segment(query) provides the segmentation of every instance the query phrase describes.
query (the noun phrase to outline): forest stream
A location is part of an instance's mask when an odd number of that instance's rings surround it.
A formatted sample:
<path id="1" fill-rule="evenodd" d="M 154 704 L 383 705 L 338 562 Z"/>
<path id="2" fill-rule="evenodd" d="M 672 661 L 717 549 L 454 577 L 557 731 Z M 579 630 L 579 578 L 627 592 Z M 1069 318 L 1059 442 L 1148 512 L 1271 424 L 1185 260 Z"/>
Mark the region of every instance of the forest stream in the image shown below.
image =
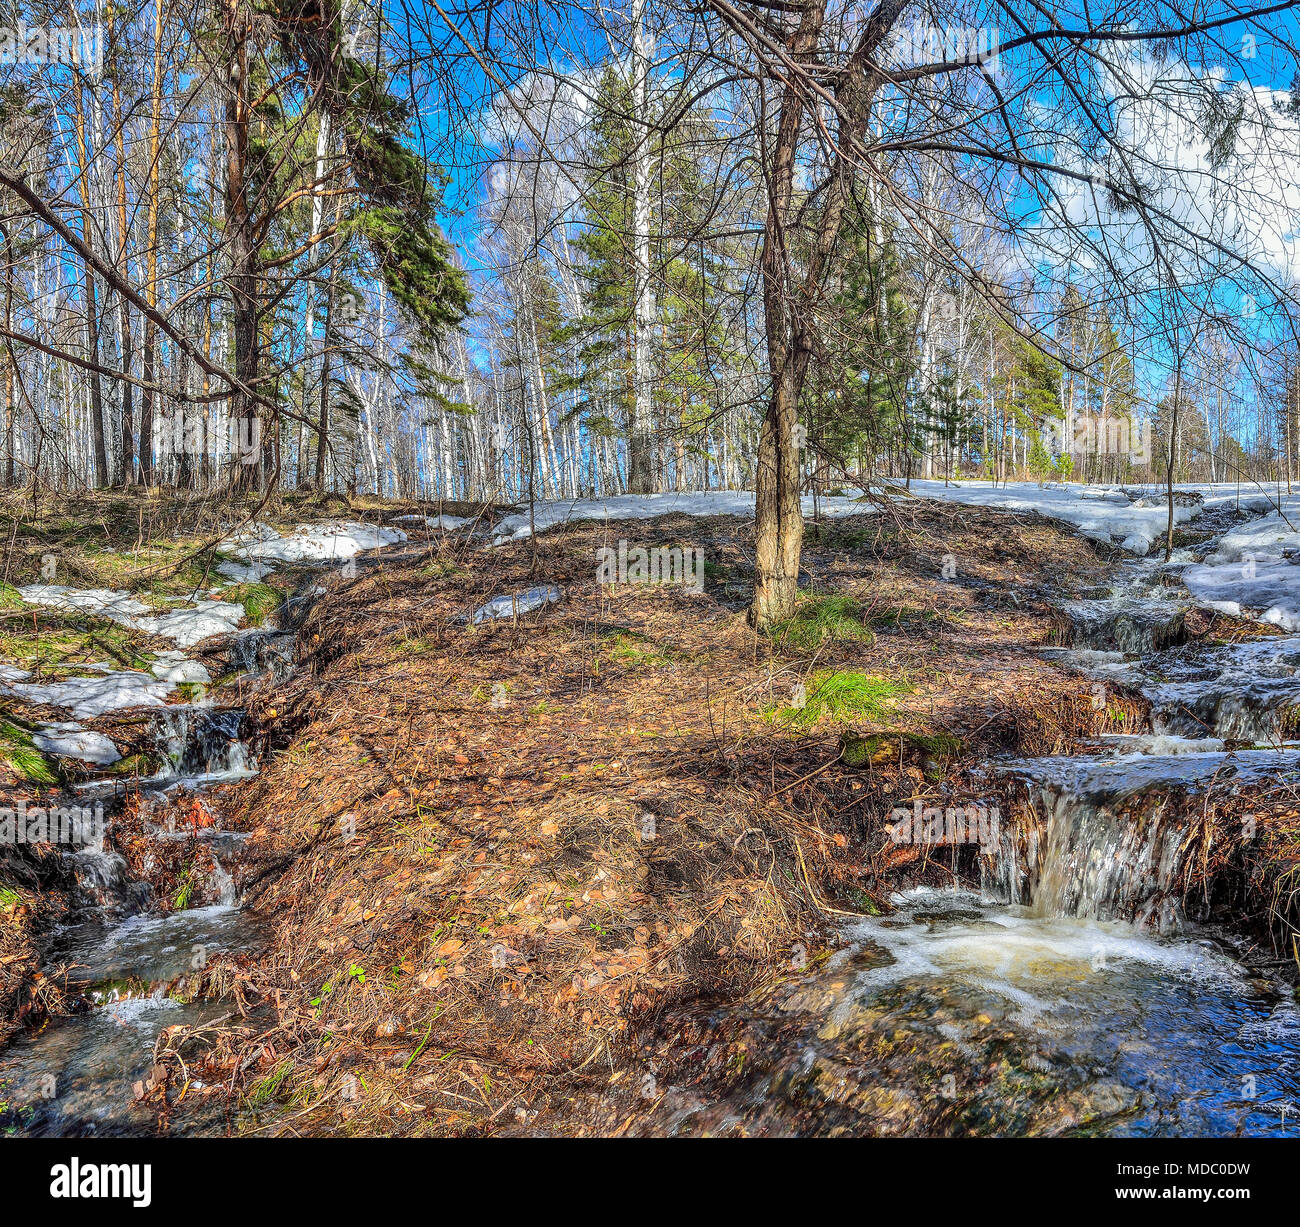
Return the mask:
<path id="1" fill-rule="evenodd" d="M 1121 562 L 1107 587 L 1062 608 L 1072 628 L 1069 645 L 1043 652 L 1045 669 L 1062 665 L 1139 690 L 1152 701 L 1152 732 L 1101 740 L 1076 755 L 989 762 L 988 778 L 1021 781 L 1043 819 L 1041 840 L 988 827 L 983 881 L 897 893 L 890 914 L 844 920 L 832 958 L 754 1002 L 694 1006 L 701 1046 L 739 1029 L 753 1037 L 744 1074 L 716 1098 L 697 1088 L 654 1087 L 653 1131 L 691 1134 L 832 1132 L 850 1129 L 863 1100 L 874 1100 L 878 1116 L 915 1129 L 922 1079 L 953 1105 L 945 1130 L 991 1134 L 1073 1131 L 1127 1135 L 1283 1135 L 1300 1128 L 1300 1017 L 1289 986 L 1241 963 L 1234 934 L 1196 927 L 1183 916 L 1173 889 L 1186 848 L 1177 806 L 1130 811 L 1130 803 L 1156 792 L 1191 795 L 1213 778 L 1291 775 L 1300 767 L 1300 750 L 1278 740 L 1278 697 L 1300 691 L 1300 635 L 1212 647 L 1178 645 L 1171 629 L 1193 604 L 1171 571 L 1154 558 Z M 95 1006 L 12 1041 L 0 1056 L 11 1130 L 37 1135 L 119 1135 L 152 1131 L 152 1115 L 135 1103 L 131 1088 L 148 1077 L 161 1029 L 228 1017 L 229 1004 L 177 1001 L 165 988 L 212 951 L 255 949 L 260 931 L 236 899 L 231 874 L 244 837 L 216 823 L 203 831 L 215 865 L 214 904 L 159 915 L 113 851 L 78 851 L 77 875 L 97 911 L 59 932 L 50 960 Z M 154 736 L 167 769 L 141 784 L 146 795 L 201 790 L 257 771 L 238 710 L 189 706 L 157 709 Z M 176 1114 L 177 1131 L 225 1132 L 226 1118 L 216 1095 Z M 116 782 L 82 786 L 111 804 Z M 230 641 L 250 672 L 247 632 Z M 162 825 L 150 833 L 159 842 L 176 836 Z M 1049 1096 L 1025 1095 L 1037 1083 L 1052 1090 Z"/>

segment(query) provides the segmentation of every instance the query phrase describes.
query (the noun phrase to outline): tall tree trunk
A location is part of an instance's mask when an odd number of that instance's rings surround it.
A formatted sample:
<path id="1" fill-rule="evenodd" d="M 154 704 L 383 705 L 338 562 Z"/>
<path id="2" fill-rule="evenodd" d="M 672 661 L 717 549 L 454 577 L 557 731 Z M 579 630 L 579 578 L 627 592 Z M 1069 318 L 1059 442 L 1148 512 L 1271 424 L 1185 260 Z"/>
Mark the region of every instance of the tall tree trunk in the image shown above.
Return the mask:
<path id="1" fill-rule="evenodd" d="M 162 40 L 163 22 L 163 0 L 155 0 L 155 10 L 149 151 L 148 196 L 146 242 L 145 300 L 151 311 L 156 310 L 158 302 L 158 230 L 163 72 Z M 156 405 L 156 395 L 152 385 L 156 382 L 156 353 L 157 331 L 154 321 L 146 315 L 143 326 L 142 371 L 145 386 L 142 390 L 139 429 L 139 473 L 142 484 L 149 485 L 153 483 L 153 434 Z"/>
<path id="2" fill-rule="evenodd" d="M 100 354 L 97 292 L 93 272 L 89 261 L 83 264 L 84 279 L 82 297 L 86 328 L 86 348 L 88 362 L 93 365 L 87 371 L 94 479 L 96 488 L 103 488 L 110 484 L 104 420 L 101 376 L 98 369 Z M 74 79 L 72 86 L 74 135 L 77 169 L 77 185 L 81 208 L 81 238 L 88 252 L 94 251 L 94 237 L 92 216 L 92 170 L 86 120 L 83 105 L 80 79 Z"/>
<path id="3" fill-rule="evenodd" d="M 229 401 L 229 421 L 234 440 L 231 486 L 244 492 L 258 485 L 262 472 L 262 439 L 256 404 L 249 392 L 256 387 L 259 367 L 258 288 L 253 220 L 249 197 L 248 35 L 250 22 L 240 0 L 225 0 L 226 59 L 224 69 L 226 160 L 226 241 L 230 264 L 234 373 L 239 386 L 232 388 Z"/>
<path id="4" fill-rule="evenodd" d="M 16 441 L 15 435 L 16 413 L 14 401 L 14 356 L 12 342 L 6 338 L 5 369 L 5 487 L 12 489 L 15 483 Z M 9 226 L 0 227 L 3 244 L 0 255 L 4 263 L 5 303 L 5 328 L 7 336 L 12 332 L 12 317 L 14 278 L 14 255 Z"/>
<path id="5" fill-rule="evenodd" d="M 129 254 L 130 227 L 127 203 L 127 164 L 125 146 L 126 115 L 122 104 L 119 73 L 115 64 L 112 73 L 112 99 L 115 128 L 116 182 L 118 233 L 117 265 L 123 282 L 130 282 Z M 120 464 L 118 479 L 121 485 L 132 485 L 136 479 L 135 456 L 133 386 L 127 379 L 121 382 Z M 133 341 L 128 302 L 119 292 L 117 312 L 122 371 L 130 376 L 133 364 Z M 108 8 L 109 42 L 113 43 L 113 8 Z"/>
<path id="6" fill-rule="evenodd" d="M 854 46 L 835 78 L 834 93 L 839 104 L 835 153 L 818 218 L 813 224 L 804 271 L 799 272 L 786 239 L 795 220 L 794 177 L 802 127 L 810 94 L 797 74 L 785 72 L 776 134 L 767 170 L 768 198 L 761 257 L 765 335 L 772 388 L 760 438 L 756 476 L 756 583 L 748 619 L 759 630 L 791 616 L 795 603 L 803 527 L 800 505 L 798 408 L 816 339 L 814 315 L 839 237 L 849 193 L 849 185 L 870 120 L 871 104 L 885 77 L 875 61 L 877 51 L 905 7 L 906 0 L 883 0 L 861 29 Z M 793 63 L 812 63 L 816 58 L 828 0 L 809 0 L 785 46 Z"/>
<path id="7" fill-rule="evenodd" d="M 655 310 L 650 274 L 650 179 L 651 175 L 650 118 L 647 111 L 649 54 L 645 15 L 645 0 L 633 0 L 633 43 L 631 61 L 632 109 L 636 124 L 645 126 L 638 131 L 632 164 L 634 249 L 633 390 L 631 416 L 628 432 L 628 488 L 631 493 L 650 493 L 653 489 L 650 431 L 653 409 L 651 366 L 651 347 L 654 330 Z"/>

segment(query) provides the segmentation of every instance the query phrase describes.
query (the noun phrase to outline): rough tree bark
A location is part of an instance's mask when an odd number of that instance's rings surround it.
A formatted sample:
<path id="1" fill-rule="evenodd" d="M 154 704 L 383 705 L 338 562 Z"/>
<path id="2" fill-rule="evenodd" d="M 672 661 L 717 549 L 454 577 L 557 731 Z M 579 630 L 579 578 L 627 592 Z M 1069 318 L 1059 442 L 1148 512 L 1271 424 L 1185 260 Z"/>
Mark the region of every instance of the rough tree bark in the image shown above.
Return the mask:
<path id="1" fill-rule="evenodd" d="M 870 118 L 871 103 L 886 76 L 872 58 L 905 8 L 905 0 L 884 0 L 863 25 L 853 47 L 836 74 L 833 87 L 837 118 L 830 176 L 824 190 L 824 205 L 813 227 L 802 272 L 791 249 L 790 234 L 797 222 L 794 179 L 801 135 L 813 102 L 805 74 L 790 71 L 790 64 L 809 68 L 824 55 L 820 45 L 828 0 L 810 0 L 801 9 L 798 25 L 785 41 L 786 59 L 776 136 L 765 162 L 768 196 L 761 257 L 765 335 L 772 389 L 760 436 L 756 477 L 756 582 L 748 619 L 756 629 L 764 629 L 791 616 L 796 598 L 803 525 L 800 504 L 798 413 L 802 390 L 816 346 L 816 309 L 840 234 L 852 176 L 859 161 Z M 714 7 L 733 29 L 754 29 L 746 15 L 721 0 Z"/>
<path id="2" fill-rule="evenodd" d="M 224 69 L 226 160 L 226 239 L 229 256 L 232 303 L 232 334 L 236 383 L 231 390 L 229 420 L 234 439 L 231 485 L 236 490 L 249 490 L 259 483 L 262 471 L 260 426 L 256 404 L 248 392 L 256 386 L 259 366 L 258 307 L 258 284 L 253 219 L 249 201 L 248 59 L 249 16 L 239 0 L 226 0 L 225 33 L 228 41 Z"/>

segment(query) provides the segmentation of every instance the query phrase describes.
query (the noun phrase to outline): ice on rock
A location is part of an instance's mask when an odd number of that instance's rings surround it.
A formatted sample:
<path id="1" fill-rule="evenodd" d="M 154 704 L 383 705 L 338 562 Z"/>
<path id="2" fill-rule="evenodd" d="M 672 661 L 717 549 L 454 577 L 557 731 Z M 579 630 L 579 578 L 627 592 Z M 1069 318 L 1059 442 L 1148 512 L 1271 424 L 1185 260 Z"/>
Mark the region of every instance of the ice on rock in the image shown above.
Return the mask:
<path id="1" fill-rule="evenodd" d="M 562 601 L 561 591 L 554 585 L 546 585 L 533 588 L 516 595 L 505 594 L 494 598 L 477 609 L 472 620 L 474 624 L 497 618 L 511 617 L 533 611 L 551 603 Z"/>

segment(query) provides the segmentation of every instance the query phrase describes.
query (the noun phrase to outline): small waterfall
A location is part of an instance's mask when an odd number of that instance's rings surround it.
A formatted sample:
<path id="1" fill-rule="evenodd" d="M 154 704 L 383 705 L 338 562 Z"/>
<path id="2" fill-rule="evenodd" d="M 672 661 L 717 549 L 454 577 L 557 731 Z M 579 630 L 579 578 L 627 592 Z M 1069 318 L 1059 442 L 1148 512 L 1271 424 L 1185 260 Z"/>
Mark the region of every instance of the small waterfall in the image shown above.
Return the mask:
<path id="1" fill-rule="evenodd" d="M 1094 799 L 1043 789 L 1040 802 L 1046 818 L 1041 836 L 1034 826 L 1004 831 L 1000 842 L 981 863 L 982 890 L 994 897 L 1029 907 L 1032 914 L 1045 918 L 1074 918 L 1101 921 L 1124 920 L 1165 934 L 1178 932 L 1183 924 L 1179 885 L 1186 858 L 1186 824 L 1160 806 L 1147 814 L 1130 814 Z"/>
<path id="2" fill-rule="evenodd" d="M 1128 656 L 1144 655 L 1180 643 L 1184 637 L 1184 621 L 1191 606 L 1185 594 L 1164 584 L 1160 572 L 1152 561 L 1126 564 L 1112 587 L 1089 599 L 1067 602 L 1062 607 L 1071 620 L 1071 644 L 1077 648 L 1104 651 L 1118 651 Z"/>
<path id="3" fill-rule="evenodd" d="M 213 861 L 212 882 L 218 896 L 217 902 L 220 906 L 229 907 L 235 906 L 237 902 L 235 886 L 232 876 L 228 873 L 214 854 Z"/>
<path id="4" fill-rule="evenodd" d="M 1180 899 L 1189 846 L 1187 834 L 1193 818 L 1177 802 L 1228 766 L 1228 754 L 1201 748 L 1219 743 L 1185 742 L 1180 754 L 1174 744 L 1164 745 L 1165 753 L 1131 753 L 1109 758 L 1061 757 L 1022 761 L 1004 769 L 1028 785 L 1029 804 L 1021 822 L 1006 825 L 982 861 L 982 889 L 996 897 L 1028 907 L 1038 917 L 1131 922 L 1166 933 L 1178 932 L 1183 923 Z M 1253 752 L 1232 769 L 1244 777 L 1275 769 L 1280 752 Z"/>
<path id="5" fill-rule="evenodd" d="M 113 908 L 141 901 L 147 896 L 148 888 L 130 881 L 125 859 L 116 852 L 87 847 L 65 854 L 65 861 L 71 868 L 77 887 L 77 894 L 81 905 L 96 908 Z"/>
<path id="6" fill-rule="evenodd" d="M 1073 917 L 1098 920 L 1127 920 L 1157 928 L 1161 933 L 1177 931 L 1183 921 L 1176 888 L 1185 857 L 1185 825 L 1169 817 L 1162 806 L 1147 814 L 1130 815 L 1088 798 L 1057 794 L 1044 796 L 1048 807 L 1046 831 L 1032 902 L 1034 913 L 1046 917 Z"/>
<path id="7" fill-rule="evenodd" d="M 292 671 L 296 637 L 293 633 L 273 629 L 254 628 L 238 632 L 229 639 L 228 659 L 232 670 L 237 673 L 268 674 L 275 679 L 285 678 Z"/>
<path id="8" fill-rule="evenodd" d="M 217 709 L 201 706 L 178 705 L 161 708 L 154 717 L 157 722 L 155 742 L 166 764 L 166 774 L 175 777 L 218 775 L 239 776 L 255 772 L 256 764 L 241 736 L 245 713 L 240 709 Z"/>

